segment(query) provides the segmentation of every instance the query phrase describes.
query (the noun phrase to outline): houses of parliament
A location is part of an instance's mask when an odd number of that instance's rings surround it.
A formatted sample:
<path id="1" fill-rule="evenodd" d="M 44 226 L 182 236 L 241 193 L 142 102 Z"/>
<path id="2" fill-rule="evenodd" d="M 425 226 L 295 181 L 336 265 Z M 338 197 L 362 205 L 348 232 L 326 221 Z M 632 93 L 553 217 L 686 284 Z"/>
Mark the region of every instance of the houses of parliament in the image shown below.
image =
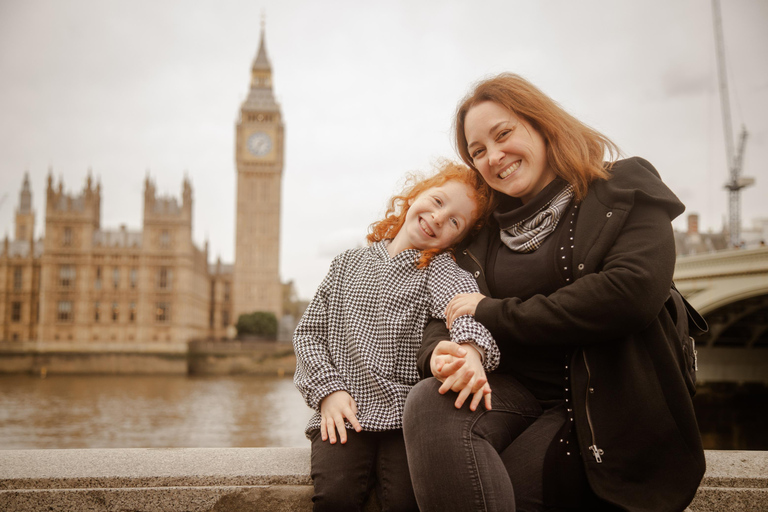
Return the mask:
<path id="1" fill-rule="evenodd" d="M 192 240 L 193 189 L 185 177 L 180 197 L 159 196 L 149 175 L 144 182 L 143 225 L 141 231 L 102 228 L 100 220 L 102 189 L 88 174 L 83 188 L 78 194 L 65 193 L 63 182 L 55 183 L 49 171 L 45 196 L 44 238 L 34 239 L 36 217 L 28 173 L 24 177 L 15 214 L 14 236 L 3 241 L 0 250 L 0 341 L 152 343 L 157 342 L 185 342 L 191 339 L 224 338 L 241 313 L 260 311 L 272 312 L 280 319 L 284 311 L 284 296 L 291 293 L 292 284 L 282 285 L 279 276 L 279 246 L 281 183 L 285 132 L 280 109 L 272 91 L 272 73 L 262 32 L 258 51 L 252 65 L 250 89 L 241 106 L 235 130 L 235 156 L 237 175 L 235 264 L 209 263 L 208 244 L 199 249 Z"/>

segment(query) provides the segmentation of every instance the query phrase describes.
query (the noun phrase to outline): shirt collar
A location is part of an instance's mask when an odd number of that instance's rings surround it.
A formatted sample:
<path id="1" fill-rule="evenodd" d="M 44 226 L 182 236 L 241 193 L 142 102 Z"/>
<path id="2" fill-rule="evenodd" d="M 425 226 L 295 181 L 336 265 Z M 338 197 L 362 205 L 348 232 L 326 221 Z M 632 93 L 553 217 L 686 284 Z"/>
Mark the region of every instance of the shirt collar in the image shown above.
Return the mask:
<path id="1" fill-rule="evenodd" d="M 394 257 L 390 257 L 387 247 L 391 241 L 391 239 L 386 239 L 372 244 L 371 247 L 372 251 L 380 258 L 392 263 L 414 265 L 418 259 L 420 252 L 418 249 L 407 249 L 401 252 Z"/>

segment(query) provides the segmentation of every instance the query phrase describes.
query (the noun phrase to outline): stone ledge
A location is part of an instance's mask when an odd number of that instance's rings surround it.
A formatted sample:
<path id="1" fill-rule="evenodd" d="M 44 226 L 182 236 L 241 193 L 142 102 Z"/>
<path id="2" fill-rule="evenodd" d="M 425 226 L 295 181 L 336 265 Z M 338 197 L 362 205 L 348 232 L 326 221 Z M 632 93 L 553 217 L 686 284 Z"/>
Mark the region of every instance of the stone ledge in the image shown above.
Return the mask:
<path id="1" fill-rule="evenodd" d="M 16 489 L 76 489 L 105 488 L 250 486 L 267 485 L 311 485 L 308 448 L 169 448 L 165 449 L 80 449 L 58 450 L 16 450 L 0 451 L 0 490 Z"/>
<path id="2" fill-rule="evenodd" d="M 187 512 L 311 510 L 311 481 L 309 475 L 309 448 L 175 448 L 168 449 L 12 450 L 0 451 L 0 509 L 9 512 L 36 510 L 65 511 L 152 511 Z M 694 501 L 688 509 L 692 512 L 718 511 L 741 512 L 768 510 L 768 452 L 750 451 L 707 451 L 708 470 Z M 374 501 L 366 506 L 369 511 L 378 509 Z"/>

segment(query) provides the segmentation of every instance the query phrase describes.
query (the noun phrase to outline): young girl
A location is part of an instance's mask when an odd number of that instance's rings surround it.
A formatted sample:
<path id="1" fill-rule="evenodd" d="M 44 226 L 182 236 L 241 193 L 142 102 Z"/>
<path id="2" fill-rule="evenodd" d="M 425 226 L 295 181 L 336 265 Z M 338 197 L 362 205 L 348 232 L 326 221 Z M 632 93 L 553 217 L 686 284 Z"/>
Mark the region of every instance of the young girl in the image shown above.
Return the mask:
<path id="1" fill-rule="evenodd" d="M 467 234 L 476 232 L 492 208 L 491 191 L 479 175 L 463 165 L 446 162 L 435 176 L 419 181 L 391 200 L 384 219 L 372 225 L 368 247 L 349 250 L 337 256 L 295 331 L 293 341 L 298 362 L 294 382 L 315 413 L 305 430 L 312 443 L 311 472 L 315 487 L 314 510 L 360 510 L 375 482 L 383 510 L 418 510 L 410 480 L 402 431 L 402 416 L 407 393 L 418 381 L 416 355 L 424 328 L 430 317 L 445 319 L 444 308 L 455 294 L 479 291 L 474 277 L 457 266 L 450 252 Z M 489 332 L 469 315 L 454 320 L 450 338 L 457 343 L 470 343 L 473 348 L 461 349 L 481 359 L 484 371 L 494 370 L 499 362 L 498 349 Z M 470 406 L 474 410 L 482 398 L 490 409 L 490 390 L 483 375 L 476 375 L 479 389 Z"/>

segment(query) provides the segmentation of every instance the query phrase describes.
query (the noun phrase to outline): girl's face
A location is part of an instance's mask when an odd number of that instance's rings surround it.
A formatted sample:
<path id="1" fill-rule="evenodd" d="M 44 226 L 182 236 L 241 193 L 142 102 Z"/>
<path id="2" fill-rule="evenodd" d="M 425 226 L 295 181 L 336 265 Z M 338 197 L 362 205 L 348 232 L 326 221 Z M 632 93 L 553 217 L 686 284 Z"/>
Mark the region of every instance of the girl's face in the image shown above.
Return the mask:
<path id="1" fill-rule="evenodd" d="M 470 108 L 465 117 L 464 128 L 468 151 L 473 163 L 490 187 L 509 196 L 519 198 L 525 204 L 547 186 L 557 176 L 548 164 L 544 139 L 529 123 L 498 104 L 490 101 L 485 101 Z"/>
<path id="2" fill-rule="evenodd" d="M 464 183 L 455 180 L 447 182 L 440 186 L 427 189 L 414 199 L 406 215 L 404 223 L 392 243 L 398 252 L 409 248 L 421 250 L 436 249 L 445 249 L 457 242 L 464 236 L 477 220 L 475 216 L 476 204 L 473 198 L 473 191 Z"/>

